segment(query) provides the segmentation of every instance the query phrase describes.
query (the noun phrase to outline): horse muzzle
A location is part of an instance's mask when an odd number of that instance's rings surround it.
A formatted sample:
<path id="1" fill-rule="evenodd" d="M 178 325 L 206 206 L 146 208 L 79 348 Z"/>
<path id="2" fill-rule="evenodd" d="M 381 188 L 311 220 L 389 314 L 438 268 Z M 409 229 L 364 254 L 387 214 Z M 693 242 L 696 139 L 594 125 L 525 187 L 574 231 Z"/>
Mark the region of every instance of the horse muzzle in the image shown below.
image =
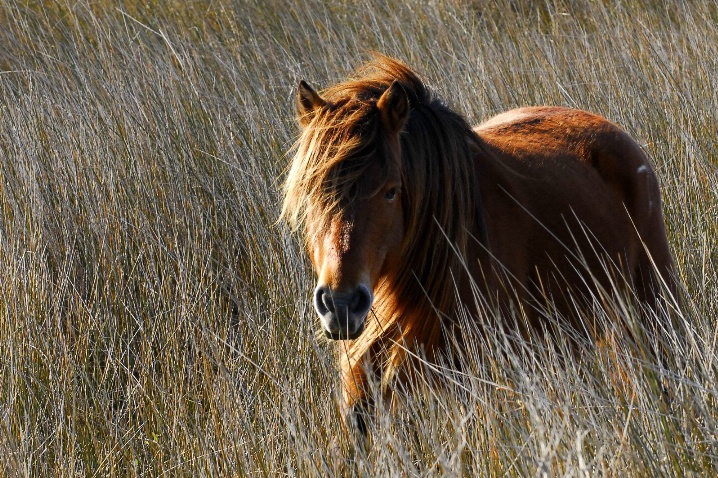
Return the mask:
<path id="1" fill-rule="evenodd" d="M 318 286 L 314 292 L 314 306 L 320 317 L 325 334 L 329 338 L 335 340 L 352 340 L 360 336 L 364 329 L 367 316 L 373 302 L 373 295 L 368 287 L 362 284 L 351 291 L 347 292 L 334 291 L 327 286 Z"/>

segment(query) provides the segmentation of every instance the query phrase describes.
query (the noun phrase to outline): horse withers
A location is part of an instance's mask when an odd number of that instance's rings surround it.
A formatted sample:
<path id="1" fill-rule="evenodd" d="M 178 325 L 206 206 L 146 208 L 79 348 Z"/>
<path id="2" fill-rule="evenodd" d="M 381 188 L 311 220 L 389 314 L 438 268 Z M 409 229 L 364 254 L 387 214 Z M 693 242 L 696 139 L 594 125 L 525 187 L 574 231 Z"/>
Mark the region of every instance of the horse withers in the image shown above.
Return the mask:
<path id="1" fill-rule="evenodd" d="M 313 301 L 326 336 L 340 341 L 343 402 L 348 418 L 356 407 L 367 401 L 368 376 L 401 378 L 408 352 L 420 351 L 430 360 L 447 350 L 446 332 L 460 302 L 470 307 L 478 290 L 486 302 L 506 311 L 518 303 L 525 320 L 510 322 L 533 330 L 545 327 L 547 300 L 578 331 L 589 330 L 576 312 L 577 304 L 590 302 L 600 289 L 615 287 L 617 274 L 631 293 L 648 308 L 660 306 L 662 291 L 674 292 L 673 267 L 663 221 L 659 187 L 653 168 L 638 144 L 616 125 L 599 116 L 583 111 L 558 107 L 521 108 L 500 115 L 472 129 L 462 117 L 442 103 L 409 67 L 388 57 L 381 56 L 358 71 L 355 77 L 319 93 L 302 80 L 297 91 L 298 119 L 302 129 L 286 182 L 282 215 L 297 229 L 303 229 L 306 245 L 318 278 Z"/>

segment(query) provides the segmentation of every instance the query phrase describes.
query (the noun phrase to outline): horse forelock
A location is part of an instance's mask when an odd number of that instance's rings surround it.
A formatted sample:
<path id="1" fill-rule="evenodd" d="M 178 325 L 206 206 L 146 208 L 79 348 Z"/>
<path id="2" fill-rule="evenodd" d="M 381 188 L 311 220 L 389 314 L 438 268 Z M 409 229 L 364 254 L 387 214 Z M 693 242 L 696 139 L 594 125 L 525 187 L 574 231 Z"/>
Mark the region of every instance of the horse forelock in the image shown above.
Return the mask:
<path id="1" fill-rule="evenodd" d="M 376 103 L 395 80 L 400 80 L 416 103 L 426 94 L 423 85 L 413 72 L 402 63 L 377 55 L 378 59 L 358 71 L 353 79 L 340 83 L 321 92 L 327 104 L 316 113 L 302 132 L 293 148 L 295 152 L 284 187 L 285 194 L 282 215 L 295 228 L 305 227 L 315 228 L 325 226 L 321 222 L 342 213 L 342 206 L 350 203 L 360 192 L 356 190 L 356 185 L 369 168 L 379 165 L 385 179 L 388 174 L 388 163 L 391 159 L 386 134 L 381 126 Z M 379 183 L 374 191 L 362 192 L 369 195 L 379 190 L 383 184 Z"/>
<path id="2" fill-rule="evenodd" d="M 304 227 L 315 231 L 327 226 L 327 222 L 349 208 L 357 198 L 374 194 L 382 184 L 369 191 L 359 189 L 360 181 L 370 168 L 378 167 L 385 178 L 388 174 L 386 141 L 375 121 L 371 121 L 372 112 L 366 106 L 347 104 L 334 111 L 317 116 L 303 132 L 296 146 L 296 151 L 285 186 L 284 214 L 295 228 Z"/>

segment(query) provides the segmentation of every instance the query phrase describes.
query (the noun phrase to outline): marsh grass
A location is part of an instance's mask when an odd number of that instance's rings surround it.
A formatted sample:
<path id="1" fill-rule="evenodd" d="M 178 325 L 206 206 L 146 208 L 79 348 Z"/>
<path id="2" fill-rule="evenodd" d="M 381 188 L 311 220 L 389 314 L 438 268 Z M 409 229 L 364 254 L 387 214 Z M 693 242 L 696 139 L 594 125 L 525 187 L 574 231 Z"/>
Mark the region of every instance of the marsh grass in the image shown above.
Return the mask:
<path id="1" fill-rule="evenodd" d="M 712 3 L 633 0 L 626 2 L 490 2 L 462 0 L 386 2 L 372 1 L 166 1 L 156 2 L 4 2 L 0 7 L 0 308 L 0 467 L 5 476 L 332 476 L 504 476 L 659 476 L 712 475 L 718 463 L 716 365 L 718 186 L 716 143 L 718 11 Z M 524 342 L 502 333 L 476 333 L 462 373 L 439 367 L 429 375 L 444 384 L 441 390 L 397 391 L 398 410 L 380 414 L 373 426 L 374 447 L 362 452 L 341 430 L 337 407 L 338 379 L 331 345 L 320 339 L 308 299 L 313 280 L 298 240 L 277 222 L 280 186 L 296 130 L 293 118 L 293 89 L 301 77 L 320 87 L 339 80 L 369 57 L 369 49 L 395 56 L 414 66 L 449 103 L 474 123 L 513 106 L 557 103 L 596 111 L 619 123 L 644 145 L 661 179 L 668 232 L 685 294 L 682 312 L 657 316 L 658 330 L 636 330 L 635 311 L 625 303 L 592 318 L 616 326 L 615 342 L 602 349 L 587 344 L 577 360 L 567 358 L 567 340 Z M 668 352 L 660 364 L 650 352 L 660 345 Z"/>

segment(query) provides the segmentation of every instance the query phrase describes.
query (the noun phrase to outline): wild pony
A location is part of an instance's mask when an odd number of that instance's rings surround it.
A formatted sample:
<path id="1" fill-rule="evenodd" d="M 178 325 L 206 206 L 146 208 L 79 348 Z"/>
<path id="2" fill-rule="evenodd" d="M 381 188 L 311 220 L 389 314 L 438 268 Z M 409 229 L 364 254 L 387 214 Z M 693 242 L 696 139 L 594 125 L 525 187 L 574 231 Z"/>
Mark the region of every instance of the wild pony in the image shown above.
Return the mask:
<path id="1" fill-rule="evenodd" d="M 298 120 L 302 129 L 284 188 L 283 217 L 303 233 L 318 279 L 312 300 L 327 338 L 339 340 L 345 419 L 367 400 L 367 380 L 370 375 L 385 379 L 402 369 L 409 351 L 421 351 L 430 361 L 444 350 L 460 303 L 471 309 L 477 290 L 486 302 L 508 313 L 517 304 L 524 319 L 511 321 L 509 326 L 542 329 L 546 324 L 546 300 L 579 331 L 589 330 L 575 312 L 577 303 L 590 302 L 600 288 L 613 287 L 617 271 L 637 298 L 650 308 L 660 300 L 661 290 L 673 290 L 673 267 L 663 222 L 659 186 L 651 164 L 639 145 L 616 125 L 599 116 L 583 111 L 558 107 L 520 108 L 495 117 L 472 130 L 463 117 L 446 106 L 408 66 L 381 55 L 358 71 L 355 77 L 318 93 L 302 80 L 297 91 Z"/>

